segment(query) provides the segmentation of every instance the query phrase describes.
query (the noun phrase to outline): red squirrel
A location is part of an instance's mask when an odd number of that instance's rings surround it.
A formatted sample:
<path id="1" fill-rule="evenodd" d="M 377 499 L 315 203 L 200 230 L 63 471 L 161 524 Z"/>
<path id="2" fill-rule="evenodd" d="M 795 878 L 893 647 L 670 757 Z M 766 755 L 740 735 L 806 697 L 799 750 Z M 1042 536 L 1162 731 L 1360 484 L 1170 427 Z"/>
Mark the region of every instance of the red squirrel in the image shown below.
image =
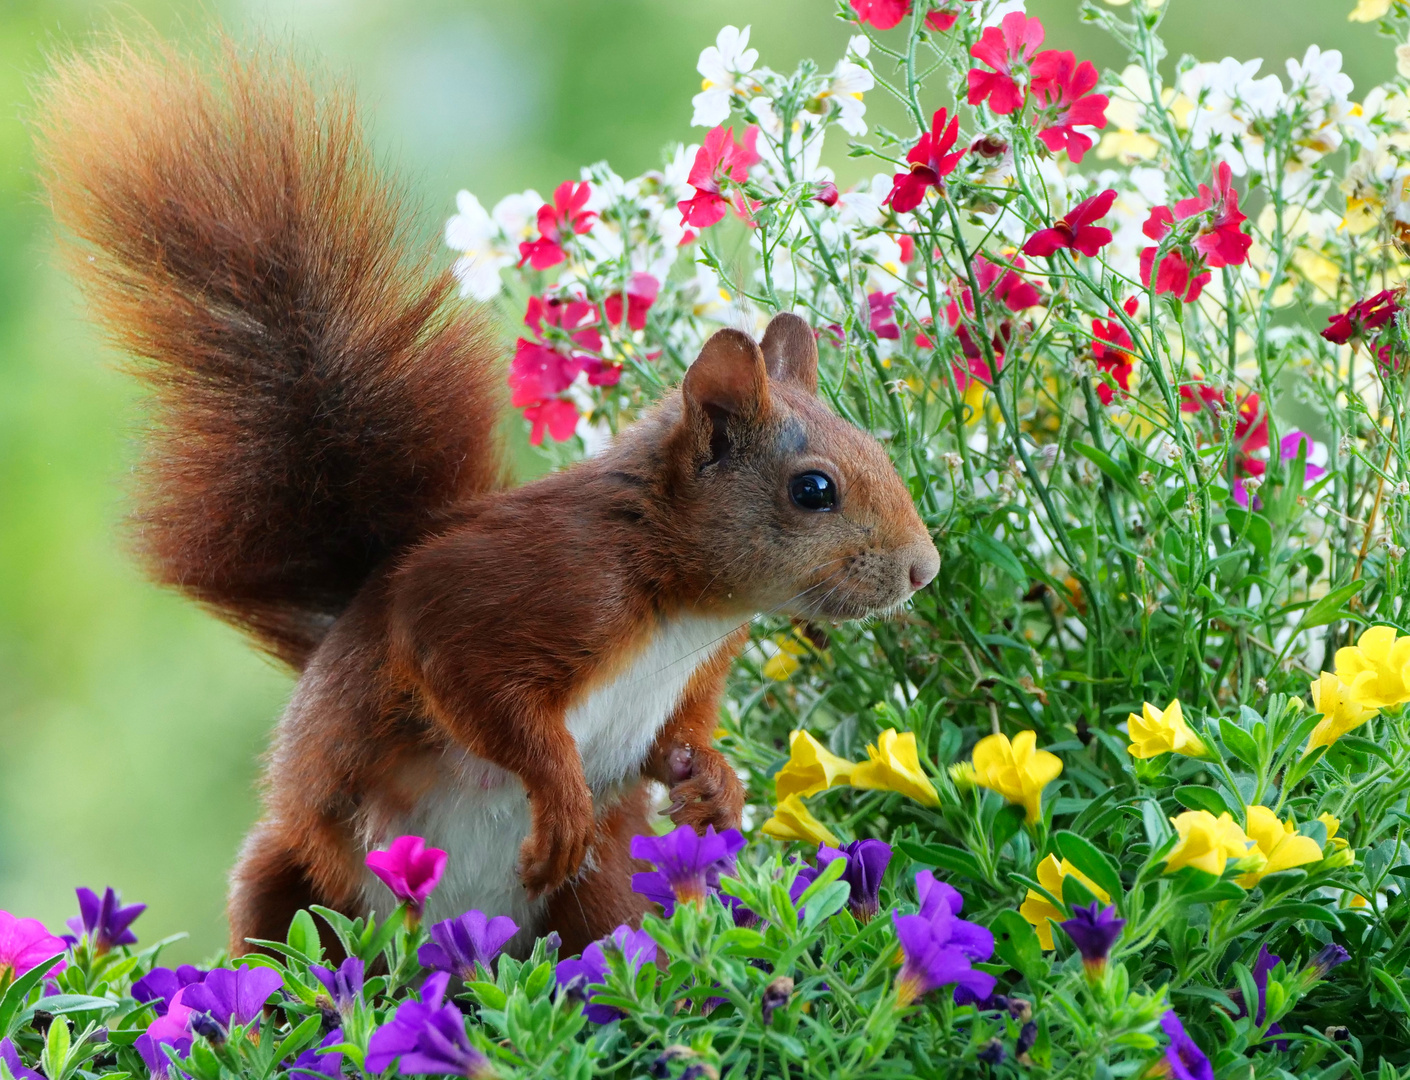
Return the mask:
<path id="1" fill-rule="evenodd" d="M 504 369 L 487 313 L 456 301 L 450 274 L 428 272 L 434 250 L 408 261 L 411 228 L 400 191 L 378 172 L 345 92 L 318 87 L 278 54 L 226 47 L 214 73 L 166 48 L 117 46 L 55 67 L 36 127 L 47 192 L 94 312 L 152 391 L 154 420 L 139 478 L 134 540 L 153 578 L 190 595 L 299 673 L 264 771 L 264 814 L 246 838 L 231 879 L 231 951 L 248 952 L 248 939 L 281 939 L 295 911 L 317 902 L 353 915 L 388 907 L 389 895 L 364 867 L 365 852 L 400 834 L 419 834 L 450 856 L 425 917 L 446 918 L 473 907 L 516 919 L 523 939 L 555 929 L 569 952 L 643 913 L 647 901 L 631 892 L 629 838 L 652 828 L 651 781 L 667 787 L 674 823 L 737 827 L 745 791 L 712 739 L 727 673 L 758 613 L 844 620 L 895 609 L 934 578 L 940 558 L 884 448 L 819 401 L 816 338 L 798 315 L 777 314 L 761 339 L 727 328 L 711 335 L 679 385 L 596 457 L 521 487 L 510 485 L 495 429 L 502 421 Z"/>

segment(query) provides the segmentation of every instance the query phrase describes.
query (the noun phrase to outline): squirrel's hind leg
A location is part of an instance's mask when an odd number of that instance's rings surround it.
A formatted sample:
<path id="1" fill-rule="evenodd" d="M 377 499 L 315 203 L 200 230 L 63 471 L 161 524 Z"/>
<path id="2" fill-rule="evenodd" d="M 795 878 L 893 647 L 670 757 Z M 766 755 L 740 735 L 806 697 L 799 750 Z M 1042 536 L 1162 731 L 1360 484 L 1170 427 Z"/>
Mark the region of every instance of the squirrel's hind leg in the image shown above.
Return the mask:
<path id="1" fill-rule="evenodd" d="M 556 931 L 562 939 L 559 956 L 578 955 L 586 946 L 608 934 L 623 923 L 639 928 L 642 916 L 651 903 L 631 890 L 632 873 L 651 869 L 648 865 L 630 857 L 630 843 L 633 836 L 650 832 L 649 819 L 652 813 L 648 786 L 644 781 L 631 790 L 612 810 L 599 820 L 597 837 L 590 854 L 591 867 L 563 885 L 549 897 L 542 933 Z"/>

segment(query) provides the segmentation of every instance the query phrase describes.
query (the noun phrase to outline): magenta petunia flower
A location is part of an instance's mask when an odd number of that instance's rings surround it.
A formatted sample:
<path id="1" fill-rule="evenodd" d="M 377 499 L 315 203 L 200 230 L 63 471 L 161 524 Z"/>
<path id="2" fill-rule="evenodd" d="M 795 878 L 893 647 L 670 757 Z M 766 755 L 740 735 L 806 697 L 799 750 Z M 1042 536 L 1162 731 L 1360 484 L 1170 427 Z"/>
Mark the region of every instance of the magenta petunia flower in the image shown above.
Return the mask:
<path id="1" fill-rule="evenodd" d="M 182 988 L 169 1003 L 166 1012 L 153 1021 L 144 1034 L 137 1038 L 134 1045 L 147 1066 L 154 1080 L 163 1080 L 167 1077 L 170 1061 L 163 1047 L 171 1046 L 179 1058 L 184 1058 L 189 1052 L 192 1045 L 191 1020 L 195 1012 L 183 1002 L 183 998 L 187 988 Z"/>
<path id="2" fill-rule="evenodd" d="M 0 909 L 0 987 L 22 976 L 51 956 L 65 952 L 68 946 L 62 939 L 50 933 L 37 919 L 20 918 Z M 46 971 L 46 976 L 52 976 L 63 970 L 66 965 L 61 959 Z"/>
<path id="3" fill-rule="evenodd" d="M 487 917 L 481 910 L 470 910 L 457 918 L 442 921 L 431 927 L 429 933 L 432 940 L 418 949 L 418 959 L 423 966 L 452 974 L 465 981 L 475 979 L 477 965 L 489 971 L 494 959 L 519 929 L 515 921 L 506 916 Z"/>
<path id="4" fill-rule="evenodd" d="M 656 960 L 658 950 L 655 941 L 644 931 L 621 925 L 606 938 L 587 946 L 580 959 L 569 959 L 559 962 L 555 970 L 555 977 L 560 990 L 567 994 L 579 996 L 585 1003 L 584 1015 L 593 1023 L 605 1024 L 625 1014 L 613 1007 L 594 1003 L 595 993 L 588 992 L 587 987 L 605 983 L 609 971 L 604 947 L 609 947 L 621 952 L 631 972 L 636 973 L 643 966 Z"/>
<path id="5" fill-rule="evenodd" d="M 95 953 L 102 956 L 113 947 L 136 944 L 138 939 L 129 928 L 132 922 L 146 910 L 146 904 L 134 904 L 122 908 L 119 894 L 111 887 L 106 888 L 101 898 L 92 890 L 80 887 L 76 891 L 81 915 L 67 920 L 67 924 L 76 936 L 86 935 Z"/>
<path id="6" fill-rule="evenodd" d="M 384 1071 L 395 1062 L 402 1075 L 420 1074 L 445 1075 L 475 1078 L 490 1076 L 489 1062 L 485 1055 L 471 1044 L 466 1030 L 465 1017 L 454 1004 L 445 1004 L 443 999 L 450 977 L 448 973 L 439 972 L 428 977 L 422 988 L 420 1001 L 408 1001 L 399 1006 L 393 1019 L 372 1034 L 364 1065 L 366 1072 L 376 1075 Z"/>
<path id="7" fill-rule="evenodd" d="M 863 839 L 843 845 L 839 850 L 824 845 L 820 846 L 817 859 L 820 869 L 825 868 L 835 859 L 845 857 L 848 863 L 841 877 L 850 887 L 849 907 L 855 917 L 865 924 L 879 912 L 879 888 L 892 855 L 891 847 L 883 841 L 875 839 Z"/>
<path id="8" fill-rule="evenodd" d="M 397 899 L 419 913 L 431 893 L 436 887 L 444 872 L 447 856 L 444 850 L 427 847 L 424 838 L 416 836 L 401 836 L 392 841 L 386 850 L 373 850 L 366 855 L 365 864 L 390 889 Z"/>
<path id="9" fill-rule="evenodd" d="M 631 856 L 656 864 L 657 871 L 636 873 L 633 877 L 633 891 L 655 898 L 668 891 L 675 901 L 702 904 L 707 893 L 718 882 L 720 874 L 732 870 L 736 856 L 744 846 L 744 838 L 738 830 L 731 829 L 718 833 L 708 824 L 702 835 L 684 824 L 665 836 L 635 836 L 631 843 Z"/>

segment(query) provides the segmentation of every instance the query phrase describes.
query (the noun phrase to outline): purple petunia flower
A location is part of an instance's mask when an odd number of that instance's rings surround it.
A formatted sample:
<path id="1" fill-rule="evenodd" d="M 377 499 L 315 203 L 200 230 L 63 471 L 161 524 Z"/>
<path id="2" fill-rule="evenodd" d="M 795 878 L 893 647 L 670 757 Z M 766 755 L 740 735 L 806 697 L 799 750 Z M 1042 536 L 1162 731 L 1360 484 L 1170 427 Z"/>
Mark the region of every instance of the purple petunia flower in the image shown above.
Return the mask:
<path id="1" fill-rule="evenodd" d="M 917 893 L 920 904 L 920 916 L 933 923 L 942 920 L 948 921 L 949 942 L 976 960 L 987 960 L 994 952 L 994 938 L 988 930 L 974 923 L 957 918 L 963 906 L 963 898 L 953 887 L 936 879 L 931 871 L 921 871 L 916 876 Z"/>
<path id="2" fill-rule="evenodd" d="M 318 1076 L 337 1078 L 341 1076 L 341 1068 L 344 1055 L 340 1052 L 320 1054 L 319 1050 L 340 1044 L 344 1041 L 342 1028 L 334 1028 L 321 1042 L 318 1047 L 311 1047 L 296 1058 L 290 1069 L 291 1074 L 303 1077 L 314 1077 Z"/>
<path id="3" fill-rule="evenodd" d="M 422 965 L 435 970 L 449 972 L 466 981 L 475 979 L 477 965 L 487 970 L 508 941 L 518 932 L 518 926 L 511 918 L 504 916 L 489 918 L 480 910 L 470 910 L 455 919 L 444 920 L 431 927 L 429 933 L 432 940 L 418 949 L 418 959 Z"/>
<path id="4" fill-rule="evenodd" d="M 628 925 L 620 925 L 606 938 L 587 946 L 580 959 L 570 959 L 559 962 L 555 970 L 555 977 L 561 992 L 582 997 L 585 1002 L 584 1015 L 593 1023 L 604 1024 L 623 1015 L 619 1009 L 594 1003 L 595 993 L 587 993 L 587 986 L 605 983 L 609 972 L 604 946 L 611 947 L 622 954 L 630 971 L 634 974 L 645 964 L 655 962 L 658 950 L 655 941 L 643 930 L 632 930 Z"/>
<path id="5" fill-rule="evenodd" d="M 821 844 L 817 858 L 819 869 L 824 868 L 837 858 L 846 857 L 847 865 L 841 877 L 850 887 L 849 907 L 859 922 L 868 923 L 879 911 L 879 891 L 883 877 L 892 855 L 891 847 L 879 839 L 864 839 L 851 842 L 838 850 Z"/>
<path id="6" fill-rule="evenodd" d="M 165 1015 L 172 1000 L 178 992 L 187 986 L 203 981 L 208 973 L 191 965 L 182 965 L 174 970 L 162 967 L 154 968 L 145 976 L 133 984 L 131 991 L 133 997 L 140 1002 L 151 1003 L 158 1017 Z"/>
<path id="7" fill-rule="evenodd" d="M 1350 956 L 1347 950 L 1338 944 L 1333 943 L 1325 946 L 1313 957 L 1302 974 L 1305 980 L 1309 982 L 1321 981 L 1332 969 L 1349 960 Z"/>
<path id="8" fill-rule="evenodd" d="M 904 962 L 897 980 L 898 1003 L 904 1007 L 935 988 L 954 984 L 958 995 L 962 991 L 976 999 L 987 999 L 993 992 L 996 981 L 992 975 L 972 968 L 972 962 L 988 960 L 993 954 L 994 940 L 989 930 L 957 917 L 964 901 L 958 892 L 948 885 L 937 881 L 929 871 L 923 871 L 916 878 L 922 912 L 916 915 L 893 915 L 897 936 L 903 950 Z"/>
<path id="9" fill-rule="evenodd" d="M 171 1046 L 179 1058 L 184 1058 L 189 1052 L 193 1041 L 190 1029 L 193 1010 L 184 1003 L 183 998 L 187 991 L 184 987 L 169 1003 L 167 1011 L 150 1025 L 145 1033 L 136 1039 L 134 1046 L 146 1064 L 154 1080 L 163 1080 L 167 1076 L 170 1062 L 162 1046 Z"/>
<path id="10" fill-rule="evenodd" d="M 1111 947 L 1119 937 L 1125 925 L 1125 920 L 1117 918 L 1114 907 L 1102 907 L 1099 902 L 1095 901 L 1090 905 L 1085 907 L 1078 906 L 1073 909 L 1073 917 L 1059 924 L 1078 948 L 1089 978 L 1099 977 L 1104 970 Z"/>
<path id="11" fill-rule="evenodd" d="M 363 961 L 357 957 L 347 957 L 335 971 L 318 965 L 310 965 L 310 971 L 327 991 L 337 1009 L 341 1012 L 348 1010 L 361 995 L 364 981 L 365 969 Z"/>
<path id="12" fill-rule="evenodd" d="M 1212 1065 L 1207 1057 L 1187 1034 L 1179 1018 L 1173 1010 L 1166 1010 L 1159 1023 L 1170 1041 L 1164 1054 L 1174 1080 L 1214 1080 L 1214 1073 Z"/>
<path id="13" fill-rule="evenodd" d="M 263 966 L 246 966 L 236 970 L 216 969 L 209 972 L 204 981 L 187 987 L 180 994 L 181 1002 L 194 1012 L 206 1014 L 228 1032 L 234 1026 L 247 1026 L 258 1019 L 268 998 L 283 984 L 278 972 Z"/>
<path id="14" fill-rule="evenodd" d="M 4 1062 L 14 1080 L 45 1080 L 42 1074 L 35 1070 L 25 1067 L 14 1045 L 8 1036 L 0 1040 L 0 1061 Z"/>
<path id="15" fill-rule="evenodd" d="M 470 1043 L 464 1017 L 455 1005 L 443 1003 L 444 994 L 450 979 L 450 973 L 438 972 L 428 977 L 421 991 L 422 1000 L 405 1002 L 399 1006 L 393 1019 L 372 1034 L 364 1066 L 368 1073 L 379 1074 L 396 1061 L 398 1072 L 404 1075 L 419 1074 L 449 1075 L 476 1078 L 489 1076 L 489 1062 L 485 1055 Z"/>
<path id="16" fill-rule="evenodd" d="M 709 890 L 718 883 L 719 875 L 733 869 L 735 858 L 744 845 L 744 838 L 738 830 L 730 829 L 717 834 L 712 826 L 707 825 L 704 834 L 698 834 L 686 824 L 663 836 L 635 836 L 631 843 L 631 856 L 656 864 L 657 871 L 633 874 L 633 890 L 654 899 L 669 890 L 675 901 L 702 904 Z"/>
<path id="17" fill-rule="evenodd" d="M 372 850 L 365 856 L 365 864 L 393 893 L 399 902 L 406 903 L 414 914 L 419 914 L 430 894 L 437 887 L 445 868 L 447 857 L 445 850 L 427 847 L 424 839 L 417 836 L 399 836 L 384 850 Z"/>
<path id="18" fill-rule="evenodd" d="M 113 947 L 136 944 L 138 939 L 130 929 L 131 923 L 146 910 L 146 904 L 135 904 L 121 907 L 119 894 L 111 887 L 106 888 L 101 900 L 93 890 L 80 887 L 76 891 L 80 912 L 79 916 L 67 920 L 67 924 L 76 936 L 87 935 L 95 954 L 103 955 Z"/>

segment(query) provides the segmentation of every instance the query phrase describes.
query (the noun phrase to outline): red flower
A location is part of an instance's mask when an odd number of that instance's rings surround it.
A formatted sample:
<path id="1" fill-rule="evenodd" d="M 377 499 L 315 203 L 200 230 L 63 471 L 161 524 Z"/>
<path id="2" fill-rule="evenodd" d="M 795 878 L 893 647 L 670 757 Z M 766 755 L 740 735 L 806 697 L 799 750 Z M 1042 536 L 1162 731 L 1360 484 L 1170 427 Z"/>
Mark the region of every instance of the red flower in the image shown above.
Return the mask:
<path id="1" fill-rule="evenodd" d="M 1040 230 L 1026 242 L 1022 250 L 1026 254 L 1037 257 L 1050 256 L 1060 249 L 1072 249 L 1088 256 L 1096 256 L 1101 248 L 1111 242 L 1113 235 L 1109 229 L 1091 224 L 1109 213 L 1117 194 L 1115 190 L 1109 189 L 1078 204 L 1064 217 L 1056 221 L 1052 227 Z"/>
<path id="2" fill-rule="evenodd" d="M 1155 281 L 1155 292 L 1159 294 L 1170 293 L 1187 302 L 1198 300 L 1204 286 L 1212 279 L 1212 274 L 1207 270 L 1197 273 L 1179 250 L 1171 250 L 1164 255 L 1156 272 Z M 1149 247 L 1144 249 L 1140 257 L 1141 282 L 1148 287 L 1151 283 L 1151 273 L 1157 248 Z"/>
<path id="3" fill-rule="evenodd" d="M 1392 320 L 1403 308 L 1400 301 L 1404 289 L 1385 290 L 1356 302 L 1347 311 L 1329 317 L 1329 326 L 1320 333 L 1326 340 L 1338 344 L 1346 344 L 1354 338 L 1363 339 L 1368 338 Z"/>
<path id="4" fill-rule="evenodd" d="M 869 327 L 880 339 L 899 340 L 900 333 L 894 317 L 895 292 L 887 293 L 873 291 L 867 295 L 869 310 Z"/>
<path id="5" fill-rule="evenodd" d="M 915 242 L 913 237 L 908 234 L 903 233 L 896 238 L 900 251 L 900 258 L 903 263 L 909 263 L 914 259 L 915 253 Z"/>
<path id="6" fill-rule="evenodd" d="M 942 178 L 953 172 L 965 150 L 950 152 L 958 137 L 958 117 L 949 120 L 946 109 L 941 108 L 933 114 L 931 131 L 923 134 L 906 157 L 911 166 L 909 172 L 896 174 L 893 180 L 893 187 L 886 200 L 897 213 L 913 211 L 922 201 L 928 187 L 940 188 Z"/>
<path id="7" fill-rule="evenodd" d="M 1111 375 L 1119 386 L 1123 396 L 1129 391 L 1134 359 L 1130 351 L 1135 346 L 1132 338 L 1114 312 L 1110 312 L 1107 321 L 1093 319 L 1093 356 L 1099 371 Z M 1097 385 L 1097 394 L 1103 405 L 1109 405 L 1114 397 L 1114 391 L 1107 382 L 1103 381 Z M 1123 303 L 1123 310 L 1130 316 L 1135 316 L 1139 299 L 1133 296 Z"/>
<path id="8" fill-rule="evenodd" d="M 648 312 L 659 294 L 660 284 L 654 276 L 646 273 L 634 273 L 626 287 L 626 317 L 628 326 L 633 330 L 643 330 Z M 619 292 L 606 298 L 604 306 L 608 322 L 612 325 L 620 325 L 623 318 L 623 295 Z"/>
<path id="9" fill-rule="evenodd" d="M 1035 118 L 1040 129 L 1039 137 L 1054 154 L 1065 148 L 1071 161 L 1078 164 L 1093 143 L 1091 138 L 1074 130 L 1076 125 L 1105 126 L 1108 97 L 1090 92 L 1098 83 L 1098 72 L 1088 60 L 1077 64 L 1073 52 L 1046 50 L 1033 61 L 1031 89 L 1039 109 Z"/>
<path id="10" fill-rule="evenodd" d="M 830 207 L 835 206 L 839 198 L 839 193 L 835 183 L 831 181 L 824 181 L 819 186 L 812 199 Z"/>
<path id="11" fill-rule="evenodd" d="M 1244 263 L 1253 238 L 1241 231 L 1240 225 L 1247 219 L 1238 209 L 1238 192 L 1233 189 L 1231 167 L 1225 162 L 1219 162 L 1214 171 L 1215 190 L 1201 183 L 1197 197 L 1178 201 L 1175 205 L 1175 215 L 1181 222 L 1213 210 L 1209 226 L 1202 229 L 1193 241 L 1194 248 L 1206 257 L 1206 265 L 1213 268 Z"/>
<path id="12" fill-rule="evenodd" d="M 727 202 L 732 204 L 739 215 L 749 221 L 752 207 L 736 188 L 727 200 L 724 189 L 731 184 L 737 185 L 747 179 L 749 167 L 762 160 L 755 149 L 759 130 L 753 124 L 746 129 L 743 144 L 734 142 L 732 129 L 720 125 L 710 131 L 695 158 L 687 181 L 697 192 L 690 200 L 678 203 L 683 225 L 691 225 L 703 228 L 716 224 L 725 216 Z"/>
<path id="13" fill-rule="evenodd" d="M 925 22 L 926 28 L 936 32 L 944 32 L 950 30 L 958 20 L 961 9 L 957 9 L 947 4 L 937 10 L 933 10 L 926 15 Z M 965 2 L 974 2 L 974 0 L 965 0 Z"/>
<path id="14" fill-rule="evenodd" d="M 568 424 L 567 413 L 577 414 L 572 402 L 560 398 L 581 371 L 586 373 L 590 384 L 600 386 L 614 385 L 620 379 L 621 367 L 606 363 L 598 357 L 576 352 L 577 348 L 599 353 L 602 344 L 593 305 L 583 300 L 564 300 L 530 297 L 524 324 L 533 331 L 535 340 L 519 337 L 508 378 L 512 393 L 511 404 L 524 409 L 525 416 L 534 424 L 530 442 L 538 446 L 545 430 L 560 441 L 571 435 L 576 420 Z"/>
<path id="15" fill-rule="evenodd" d="M 582 209 L 591 195 L 590 185 L 584 181 L 576 185 L 571 181 L 565 181 L 554 191 L 553 204 L 544 203 L 538 211 L 537 222 L 540 239 L 520 243 L 521 258 L 518 265 L 522 267 L 527 261 L 535 270 L 543 270 L 563 262 L 567 257 L 560 244 L 567 235 L 587 233 L 596 214 Z"/>
<path id="16" fill-rule="evenodd" d="M 1042 298 L 1039 290 L 1031 283 L 1023 279 L 1014 269 L 991 262 L 982 255 L 976 255 L 974 261 L 976 278 L 983 298 L 1001 303 L 1011 311 L 1018 312 L 1038 304 Z M 1013 266 L 1018 269 L 1026 268 L 1022 257 L 1015 256 L 1012 260 Z M 967 310 L 972 310 L 973 306 L 967 290 L 964 290 L 965 305 Z"/>
<path id="17" fill-rule="evenodd" d="M 574 434 L 579 414 L 573 402 L 565 398 L 555 397 L 524 407 L 524 416 L 531 424 L 530 443 L 537 446 L 542 444 L 545 432 L 555 441 L 566 441 Z"/>
<path id="18" fill-rule="evenodd" d="M 993 69 L 989 72 L 975 67 L 968 72 L 968 104 L 976 105 L 988 98 L 990 109 L 1003 116 L 1017 111 L 1023 107 L 1025 93 L 1016 76 L 1022 77 L 1025 69 L 1044 39 L 1044 29 L 1039 19 L 1028 17 L 1021 12 L 1009 12 L 998 27 L 987 27 L 970 52 L 971 56 Z"/>
<path id="19" fill-rule="evenodd" d="M 891 29 L 900 23 L 905 16 L 911 12 L 912 0 L 849 0 L 861 24 L 869 23 L 879 30 Z"/>

